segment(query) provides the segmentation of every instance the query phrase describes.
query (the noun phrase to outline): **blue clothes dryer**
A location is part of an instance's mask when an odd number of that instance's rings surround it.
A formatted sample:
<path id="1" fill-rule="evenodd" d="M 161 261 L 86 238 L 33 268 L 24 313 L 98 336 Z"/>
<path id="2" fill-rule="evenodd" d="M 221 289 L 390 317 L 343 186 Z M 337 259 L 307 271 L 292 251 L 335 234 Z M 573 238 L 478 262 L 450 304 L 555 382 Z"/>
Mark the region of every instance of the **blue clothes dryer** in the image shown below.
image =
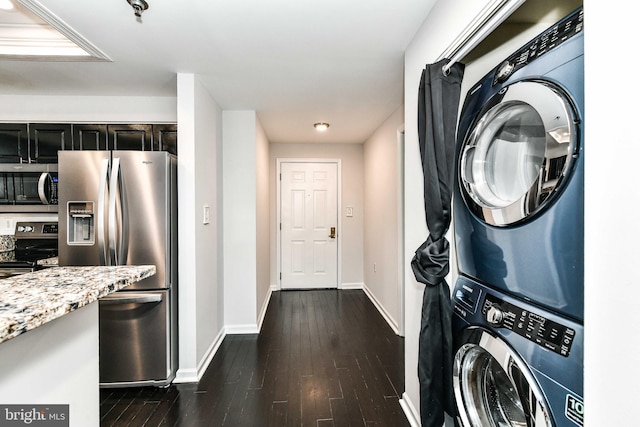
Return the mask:
<path id="1" fill-rule="evenodd" d="M 458 128 L 457 159 L 457 184 L 454 189 L 453 206 L 458 265 L 460 273 L 492 288 L 582 323 L 584 310 L 583 273 L 584 103 L 583 14 L 580 8 L 515 52 L 469 90 L 462 109 Z"/>
<path id="2" fill-rule="evenodd" d="M 458 425 L 465 427 L 512 426 L 533 427 L 575 427 L 584 425 L 583 380 L 583 326 L 579 323 L 461 276 L 453 289 L 453 347 L 455 352 L 453 374 L 455 398 L 458 411 Z"/>

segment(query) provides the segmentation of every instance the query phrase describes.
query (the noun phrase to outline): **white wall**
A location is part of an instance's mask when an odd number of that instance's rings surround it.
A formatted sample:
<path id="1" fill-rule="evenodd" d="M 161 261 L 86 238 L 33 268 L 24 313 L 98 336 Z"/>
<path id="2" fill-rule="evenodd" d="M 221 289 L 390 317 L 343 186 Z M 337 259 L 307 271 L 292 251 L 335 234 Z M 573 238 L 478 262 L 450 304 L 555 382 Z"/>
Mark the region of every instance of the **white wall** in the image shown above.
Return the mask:
<path id="1" fill-rule="evenodd" d="M 269 206 L 270 202 L 269 183 L 269 142 L 265 133 L 258 119 L 256 125 L 256 238 L 256 303 L 258 326 L 260 327 L 265 314 L 271 290 L 270 285 L 270 223 Z"/>
<path id="2" fill-rule="evenodd" d="M 178 120 L 179 238 L 179 314 L 180 365 L 177 382 L 191 382 L 199 379 L 222 339 L 224 330 L 223 307 L 223 285 L 220 280 L 219 249 L 220 245 L 218 207 L 221 198 L 219 181 L 216 173 L 222 138 L 222 111 L 194 74 L 179 73 L 178 78 Z M 203 224 L 203 208 L 206 204 L 210 209 L 210 224 Z"/>
<path id="3" fill-rule="evenodd" d="M 257 332 L 257 261 L 256 257 L 257 245 L 257 118 L 254 111 L 223 111 L 223 207 L 224 235 L 223 237 L 225 322 L 227 333 L 248 333 Z"/>
<path id="4" fill-rule="evenodd" d="M 198 364 L 202 365 L 205 357 L 213 356 L 210 346 L 218 344 L 222 337 L 224 324 L 223 295 L 223 284 L 220 272 L 221 266 L 218 262 L 218 254 L 221 250 L 221 238 L 219 223 L 222 218 L 217 215 L 218 207 L 222 200 L 221 184 L 213 168 L 218 164 L 222 146 L 222 111 L 216 102 L 196 78 L 195 139 L 196 144 L 195 157 L 195 204 L 194 233 L 196 240 L 196 326 L 197 330 L 196 353 Z M 204 205 L 209 207 L 209 224 L 204 224 Z M 203 373 L 199 366 L 199 377 Z"/>
<path id="5" fill-rule="evenodd" d="M 18 122 L 23 121 L 38 122 L 110 123 L 175 123 L 177 115 L 176 97 L 105 96 L 24 96 L 0 95 L 0 121 L 7 122 Z"/>
<path id="6" fill-rule="evenodd" d="M 280 271 L 277 265 L 276 240 L 277 235 L 276 230 L 276 158 L 307 158 L 340 159 L 342 166 L 342 230 L 338 230 L 338 234 L 342 237 L 342 261 L 341 282 L 338 286 L 353 287 L 363 287 L 363 222 L 364 214 L 363 191 L 363 144 L 271 144 L 269 158 L 269 198 L 271 219 L 270 223 L 271 233 L 270 249 L 271 283 L 273 287 L 280 285 L 276 274 Z M 345 207 L 353 207 L 353 217 L 346 217 Z"/>
<path id="7" fill-rule="evenodd" d="M 620 18 L 639 16 L 640 3 L 628 1 L 614 7 L 606 1 L 586 0 L 585 8 L 585 227 L 585 399 L 587 427 L 631 425 L 634 418 L 640 397 L 640 389 L 637 385 L 640 380 L 640 342 L 636 336 L 640 290 L 634 266 L 638 265 L 638 252 L 637 245 L 640 240 L 640 223 L 638 216 L 640 189 L 637 182 L 640 141 L 637 116 L 640 91 L 634 77 L 634 53 L 629 51 L 629 41 L 637 39 L 637 24 L 620 25 Z"/>
<path id="8" fill-rule="evenodd" d="M 401 106 L 384 122 L 364 144 L 364 238 L 364 278 L 365 288 L 381 310 L 396 333 L 399 333 L 401 311 L 399 270 L 398 259 L 399 222 L 397 203 L 399 199 L 400 182 L 398 132 L 404 122 L 404 107 Z"/>

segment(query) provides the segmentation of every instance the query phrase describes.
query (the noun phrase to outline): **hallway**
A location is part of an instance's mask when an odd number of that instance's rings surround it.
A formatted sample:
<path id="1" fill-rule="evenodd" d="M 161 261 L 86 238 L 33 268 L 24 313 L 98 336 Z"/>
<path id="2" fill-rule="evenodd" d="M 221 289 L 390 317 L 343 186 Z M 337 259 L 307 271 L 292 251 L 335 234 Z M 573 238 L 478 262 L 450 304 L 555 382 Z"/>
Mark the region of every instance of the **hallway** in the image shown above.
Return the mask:
<path id="1" fill-rule="evenodd" d="M 273 293 L 260 335 L 227 335 L 199 384 L 179 384 L 166 388 L 101 389 L 101 426 L 230 426 L 234 427 L 289 426 L 379 426 L 400 427 L 409 425 L 398 402 L 404 389 L 404 339 L 395 335 L 362 290 L 316 290 L 312 291 L 279 291 Z"/>

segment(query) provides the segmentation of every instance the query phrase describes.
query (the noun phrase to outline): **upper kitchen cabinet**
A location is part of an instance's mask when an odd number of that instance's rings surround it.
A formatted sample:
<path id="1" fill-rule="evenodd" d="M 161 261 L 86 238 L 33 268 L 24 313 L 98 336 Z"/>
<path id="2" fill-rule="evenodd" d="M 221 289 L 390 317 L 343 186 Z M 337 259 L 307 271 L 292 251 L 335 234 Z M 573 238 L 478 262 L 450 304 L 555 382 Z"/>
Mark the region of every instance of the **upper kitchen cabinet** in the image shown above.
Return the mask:
<path id="1" fill-rule="evenodd" d="M 152 134 L 152 126 L 147 124 L 126 124 L 122 125 L 116 124 L 114 125 L 107 125 L 108 138 L 107 141 L 109 149 L 118 150 L 152 151 L 153 149 L 152 143 L 153 139 Z"/>
<path id="2" fill-rule="evenodd" d="M 29 155 L 28 150 L 29 146 L 28 131 L 28 125 L 24 123 L 20 124 L 8 124 L 0 123 L 0 163 L 28 163 L 29 159 Z"/>
<path id="3" fill-rule="evenodd" d="M 72 149 L 72 124 L 30 123 L 29 128 L 30 158 L 32 162 L 41 163 L 57 163 L 59 150 L 68 150 Z"/>
<path id="4" fill-rule="evenodd" d="M 158 151 L 166 151 L 177 156 L 177 124 L 153 124 L 153 150 Z"/>
<path id="5" fill-rule="evenodd" d="M 103 124 L 73 124 L 73 150 L 108 150 L 107 139 L 107 126 Z"/>

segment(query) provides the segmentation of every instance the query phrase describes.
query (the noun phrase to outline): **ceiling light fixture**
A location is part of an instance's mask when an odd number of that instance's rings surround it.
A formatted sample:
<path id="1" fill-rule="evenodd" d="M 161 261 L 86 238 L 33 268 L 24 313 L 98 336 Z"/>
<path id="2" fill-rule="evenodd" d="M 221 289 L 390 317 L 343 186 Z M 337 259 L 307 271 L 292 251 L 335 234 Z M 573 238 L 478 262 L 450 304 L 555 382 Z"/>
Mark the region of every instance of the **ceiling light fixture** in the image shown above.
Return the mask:
<path id="1" fill-rule="evenodd" d="M 319 122 L 313 125 L 316 130 L 321 132 L 326 131 L 329 127 L 330 126 L 329 123 Z"/>
<path id="2" fill-rule="evenodd" d="M 10 10 L 14 9 L 14 5 L 11 0 L 0 0 L 0 9 L 5 10 Z"/>
<path id="3" fill-rule="evenodd" d="M 144 0 L 127 0 L 134 10 L 134 13 L 137 18 L 140 18 L 142 13 L 149 8 L 148 3 Z"/>

